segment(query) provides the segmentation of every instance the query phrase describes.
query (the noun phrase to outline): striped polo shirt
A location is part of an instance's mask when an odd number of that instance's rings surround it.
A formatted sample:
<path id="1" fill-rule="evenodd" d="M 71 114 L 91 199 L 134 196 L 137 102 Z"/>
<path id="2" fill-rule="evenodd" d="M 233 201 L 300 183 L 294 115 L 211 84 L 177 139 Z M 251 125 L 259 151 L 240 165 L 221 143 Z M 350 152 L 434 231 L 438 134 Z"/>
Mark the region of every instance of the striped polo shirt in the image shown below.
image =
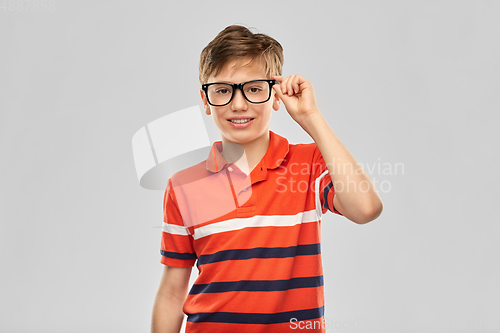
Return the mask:
<path id="1" fill-rule="evenodd" d="M 161 241 L 161 264 L 178 267 L 197 266 L 199 274 L 188 294 L 182 310 L 187 314 L 186 332 L 297 332 L 298 328 L 314 327 L 307 332 L 324 332 L 324 302 L 323 273 L 320 246 L 320 225 L 322 215 L 329 211 L 341 215 L 333 206 L 334 188 L 324 160 L 316 144 L 289 144 L 285 138 L 269 130 L 270 138 L 268 150 L 260 162 L 248 175 L 235 164 L 226 162 L 221 154 L 222 141 L 214 142 L 207 160 L 176 173 L 169 179 L 164 198 L 164 219 Z"/>

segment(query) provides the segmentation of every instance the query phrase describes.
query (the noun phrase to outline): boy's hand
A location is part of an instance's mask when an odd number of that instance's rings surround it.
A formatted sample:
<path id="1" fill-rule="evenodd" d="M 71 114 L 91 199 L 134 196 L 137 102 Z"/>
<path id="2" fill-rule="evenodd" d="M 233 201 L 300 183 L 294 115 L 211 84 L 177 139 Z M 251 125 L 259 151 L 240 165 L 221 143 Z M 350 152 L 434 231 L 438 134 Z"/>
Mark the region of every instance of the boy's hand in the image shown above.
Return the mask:
<path id="1" fill-rule="evenodd" d="M 304 118 L 320 112 L 317 107 L 313 85 L 300 75 L 291 75 L 287 77 L 275 76 L 271 78 L 281 83 L 278 85 L 274 85 L 273 88 L 283 102 L 287 111 L 296 122 L 300 124 Z"/>

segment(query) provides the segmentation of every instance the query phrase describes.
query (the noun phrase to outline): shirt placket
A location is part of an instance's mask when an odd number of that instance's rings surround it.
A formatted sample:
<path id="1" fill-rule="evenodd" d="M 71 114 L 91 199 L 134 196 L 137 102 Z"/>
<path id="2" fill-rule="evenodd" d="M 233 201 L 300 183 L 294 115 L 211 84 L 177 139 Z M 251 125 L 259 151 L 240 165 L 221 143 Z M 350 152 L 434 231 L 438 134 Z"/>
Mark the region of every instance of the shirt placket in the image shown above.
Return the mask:
<path id="1" fill-rule="evenodd" d="M 229 182 L 234 201 L 237 208 L 241 208 L 243 206 L 255 206 L 254 199 L 255 201 L 255 188 L 254 184 L 263 180 L 267 179 L 267 168 L 261 163 L 255 167 L 249 175 L 247 175 L 240 170 L 236 165 L 230 163 L 225 170 L 228 181 Z M 249 189 L 252 191 L 249 195 L 248 199 L 242 206 L 240 203 L 241 196 L 246 194 Z"/>

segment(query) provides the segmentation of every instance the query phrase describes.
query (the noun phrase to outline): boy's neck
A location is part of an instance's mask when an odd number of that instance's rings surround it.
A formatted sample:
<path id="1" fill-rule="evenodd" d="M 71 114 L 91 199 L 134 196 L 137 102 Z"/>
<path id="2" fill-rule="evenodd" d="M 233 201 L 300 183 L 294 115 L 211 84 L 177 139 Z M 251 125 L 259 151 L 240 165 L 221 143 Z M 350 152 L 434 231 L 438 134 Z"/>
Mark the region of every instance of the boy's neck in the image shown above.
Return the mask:
<path id="1" fill-rule="evenodd" d="M 221 154 L 228 163 L 233 163 L 237 165 L 239 169 L 247 174 L 249 174 L 262 159 L 266 153 L 268 149 L 270 141 L 270 135 L 268 130 L 265 134 L 248 143 L 240 144 L 229 143 L 223 138 L 222 142 L 223 146 Z M 244 150 L 245 154 L 242 154 Z"/>

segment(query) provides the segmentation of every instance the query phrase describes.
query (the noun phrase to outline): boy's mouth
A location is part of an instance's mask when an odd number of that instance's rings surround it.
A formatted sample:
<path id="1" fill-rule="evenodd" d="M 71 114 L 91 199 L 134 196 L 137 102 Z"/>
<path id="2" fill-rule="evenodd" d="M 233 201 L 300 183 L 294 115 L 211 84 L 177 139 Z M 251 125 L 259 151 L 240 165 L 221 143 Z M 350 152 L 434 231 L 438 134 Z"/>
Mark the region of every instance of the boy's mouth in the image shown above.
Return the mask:
<path id="1" fill-rule="evenodd" d="M 255 118 L 244 118 L 240 119 L 229 119 L 227 120 L 233 123 L 240 124 L 248 122 L 254 119 Z"/>

